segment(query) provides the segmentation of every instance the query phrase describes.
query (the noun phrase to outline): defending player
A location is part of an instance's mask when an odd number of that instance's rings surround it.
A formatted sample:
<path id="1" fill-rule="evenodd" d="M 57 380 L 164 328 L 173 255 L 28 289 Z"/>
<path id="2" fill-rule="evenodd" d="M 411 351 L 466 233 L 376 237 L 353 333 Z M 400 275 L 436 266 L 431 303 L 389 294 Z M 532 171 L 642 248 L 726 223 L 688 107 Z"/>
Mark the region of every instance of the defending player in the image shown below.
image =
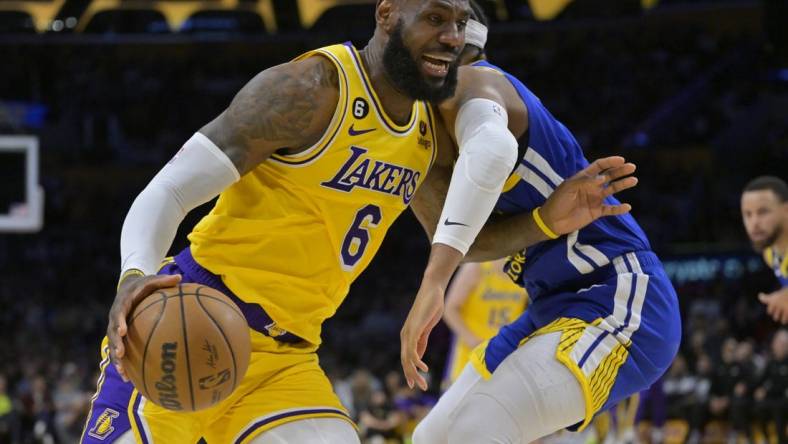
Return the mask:
<path id="1" fill-rule="evenodd" d="M 592 211 L 564 220 L 540 217 L 552 211 L 549 196 L 562 191 L 567 179 L 586 174 L 610 174 L 588 166 L 579 145 L 570 132 L 547 111 L 536 96 L 517 79 L 484 60 L 483 47 L 483 24 L 470 20 L 466 33 L 467 42 L 479 41 L 473 66 L 461 67 L 456 95 L 441 105 L 441 113 L 461 149 L 420 289 L 402 331 L 402 364 L 408 382 L 426 389 L 426 382 L 416 369 L 428 370 L 422 359 L 430 331 L 440 318 L 446 284 L 472 243 L 490 242 L 484 233 L 475 238 L 493 208 L 504 214 L 532 213 L 544 240 L 512 256 L 506 269 L 512 279 L 526 287 L 532 303 L 523 315 L 473 352 L 470 364 L 414 432 L 414 443 L 528 443 L 565 427 L 584 428 L 596 414 L 652 384 L 670 365 L 680 342 L 680 321 L 676 294 L 641 228 L 611 196 L 597 203 Z M 609 186 L 609 193 L 633 184 L 633 179 L 624 179 Z M 623 165 L 611 171 L 633 173 L 634 165 Z M 593 201 L 598 198 L 576 193 L 576 201 Z M 467 258 L 478 261 L 480 255 L 470 251 Z M 511 254 L 520 249 L 511 244 Z M 606 213 L 616 217 L 597 218 Z"/>
<path id="2" fill-rule="evenodd" d="M 503 271 L 504 259 L 481 263 L 468 263 L 461 266 L 448 289 L 446 299 L 446 307 L 443 318 L 453 334 L 451 350 L 449 356 L 443 386 L 447 387 L 455 381 L 468 361 L 471 351 L 480 343 L 494 336 L 501 327 L 513 321 L 524 311 L 527 304 L 527 293 L 519 286 L 513 283 Z"/>
<path id="3" fill-rule="evenodd" d="M 788 325 L 788 186 L 784 180 L 773 176 L 762 176 L 752 180 L 745 186 L 741 199 L 741 207 L 743 222 L 748 235 L 755 250 L 762 253 L 767 265 L 773 270 L 782 288 L 769 294 L 759 293 L 759 300 L 766 305 L 768 314 L 772 316 L 775 321 Z"/>

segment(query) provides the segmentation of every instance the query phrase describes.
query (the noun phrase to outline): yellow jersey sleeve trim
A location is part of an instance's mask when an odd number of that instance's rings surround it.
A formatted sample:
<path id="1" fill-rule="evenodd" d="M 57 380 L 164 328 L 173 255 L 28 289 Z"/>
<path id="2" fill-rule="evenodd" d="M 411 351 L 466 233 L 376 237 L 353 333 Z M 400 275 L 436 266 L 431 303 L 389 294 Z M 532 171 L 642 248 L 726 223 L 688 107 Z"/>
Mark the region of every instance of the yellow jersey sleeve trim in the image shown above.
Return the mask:
<path id="1" fill-rule="evenodd" d="M 342 45 L 334 45 L 334 46 L 323 48 L 308 52 L 294 59 L 294 61 L 303 60 L 310 57 L 321 56 L 330 60 L 337 67 L 339 82 L 339 97 L 335 111 L 332 120 L 320 140 L 313 146 L 299 153 L 291 155 L 284 155 L 275 153 L 271 155 L 271 159 L 284 164 L 296 166 L 302 166 L 314 160 L 322 154 L 329 145 L 333 142 L 343 125 L 348 109 L 348 94 L 349 88 L 347 75 L 341 62 L 332 51 L 342 47 Z"/>
<path id="2" fill-rule="evenodd" d="M 469 362 L 484 379 L 488 380 L 492 377 L 492 373 L 488 370 L 486 366 L 485 359 L 486 349 L 489 343 L 489 340 L 486 340 L 473 349 L 470 355 Z"/>
<path id="3" fill-rule="evenodd" d="M 351 53 L 354 65 L 358 71 L 367 94 L 373 103 L 373 108 L 380 119 L 390 131 L 397 135 L 404 135 L 408 133 L 413 129 L 418 118 L 419 105 L 420 101 L 415 101 L 411 110 L 411 118 L 409 122 L 404 125 L 398 125 L 387 115 L 373 87 L 370 79 L 364 67 L 359 54 L 355 47 L 348 45 L 348 48 Z"/>
<path id="4" fill-rule="evenodd" d="M 787 252 L 781 263 L 779 267 L 780 270 L 782 275 L 788 277 L 788 252 Z"/>
<path id="5" fill-rule="evenodd" d="M 514 188 L 520 181 L 521 180 L 520 176 L 515 173 L 512 173 L 508 178 L 505 183 L 502 192 L 503 193 L 507 192 Z"/>

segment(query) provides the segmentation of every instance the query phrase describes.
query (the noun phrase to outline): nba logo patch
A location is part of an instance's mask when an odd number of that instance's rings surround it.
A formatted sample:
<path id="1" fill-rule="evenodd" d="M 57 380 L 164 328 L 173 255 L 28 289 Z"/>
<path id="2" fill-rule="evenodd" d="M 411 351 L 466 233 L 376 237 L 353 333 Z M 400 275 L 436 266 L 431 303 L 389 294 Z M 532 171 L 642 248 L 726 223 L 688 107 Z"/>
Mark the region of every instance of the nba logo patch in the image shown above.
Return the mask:
<path id="1" fill-rule="evenodd" d="M 427 126 L 425 122 L 424 121 L 420 121 L 419 124 L 419 134 L 420 132 L 421 136 L 425 136 L 427 131 Z"/>
<path id="2" fill-rule="evenodd" d="M 105 440 L 115 429 L 112 424 L 113 420 L 119 416 L 118 412 L 107 407 L 97 418 L 92 428 L 88 432 L 89 436 L 101 440 Z"/>

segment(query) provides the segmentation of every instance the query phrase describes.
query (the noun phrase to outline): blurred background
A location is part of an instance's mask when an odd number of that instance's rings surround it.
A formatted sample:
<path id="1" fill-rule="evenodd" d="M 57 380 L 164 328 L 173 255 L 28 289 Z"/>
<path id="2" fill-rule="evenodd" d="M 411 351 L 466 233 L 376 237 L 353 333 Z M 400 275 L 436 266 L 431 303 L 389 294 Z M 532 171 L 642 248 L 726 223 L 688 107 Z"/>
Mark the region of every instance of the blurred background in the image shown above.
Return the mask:
<path id="1" fill-rule="evenodd" d="M 374 1 L 307 0 L 0 0 L 0 209 L 0 443 L 77 443 L 97 377 L 99 350 L 119 271 L 119 232 L 133 198 L 191 134 L 223 110 L 240 87 L 257 72 L 319 46 L 349 40 L 362 47 L 374 30 Z M 769 365 L 786 361 L 788 345 L 755 296 L 779 287 L 772 273 L 749 245 L 739 211 L 740 191 L 749 179 L 766 173 L 788 179 L 788 3 L 784 0 L 480 0 L 491 18 L 488 58 L 522 79 L 574 133 L 590 158 L 620 153 L 638 165 L 639 187 L 625 194 L 679 292 L 684 324 L 684 341 L 675 365 L 640 406 L 640 435 L 629 439 L 644 442 L 776 442 L 760 412 Z M 399 367 L 399 329 L 418 287 L 429 246 L 415 218 L 408 212 L 395 224 L 376 259 L 355 285 L 338 314 L 325 325 L 321 362 L 347 407 L 359 422 L 366 442 L 407 443 L 409 432 L 436 400 L 450 342 L 450 331 L 441 324 L 433 334 L 427 360 L 432 369 L 432 392 L 420 395 L 404 388 Z M 204 206 L 188 215 L 172 251 L 185 247 L 185 233 L 210 207 Z M 787 374 L 767 396 L 785 402 Z"/>

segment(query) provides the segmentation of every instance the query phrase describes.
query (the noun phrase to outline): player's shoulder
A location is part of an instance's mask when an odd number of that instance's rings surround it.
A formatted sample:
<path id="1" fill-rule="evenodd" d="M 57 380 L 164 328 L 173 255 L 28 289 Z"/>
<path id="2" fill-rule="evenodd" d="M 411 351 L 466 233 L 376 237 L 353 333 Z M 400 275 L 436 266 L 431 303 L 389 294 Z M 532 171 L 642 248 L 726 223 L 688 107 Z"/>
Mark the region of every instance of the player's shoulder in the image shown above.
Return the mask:
<path id="1" fill-rule="evenodd" d="M 485 66 L 469 65 L 465 65 L 458 68 L 458 78 L 456 92 L 452 97 L 440 105 L 441 111 L 456 110 L 469 100 L 476 98 L 487 98 L 503 104 L 509 103 L 507 97 L 512 94 L 517 95 L 516 91 L 507 78 L 502 72 Z"/>
<path id="2" fill-rule="evenodd" d="M 451 129 L 457 114 L 464 104 L 476 98 L 491 100 L 503 106 L 509 115 L 510 129 L 517 138 L 526 131 L 528 111 L 526 106 L 515 86 L 503 72 L 484 65 L 466 65 L 459 68 L 457 88 L 453 97 L 440 104 L 440 113 L 449 124 Z"/>
<path id="3" fill-rule="evenodd" d="M 486 97 L 495 92 L 494 81 L 490 74 L 483 72 L 478 67 L 471 65 L 465 65 L 458 68 L 457 81 L 457 86 L 453 95 L 439 104 L 438 107 L 440 111 L 444 116 L 448 115 L 453 117 L 462 105 L 473 98 Z"/>
<path id="4" fill-rule="evenodd" d="M 458 68 L 458 86 L 470 89 L 483 89 L 492 86 L 508 84 L 509 82 L 504 72 L 485 65 L 466 65 Z"/>
<path id="5" fill-rule="evenodd" d="M 276 151 L 294 154 L 308 148 L 318 141 L 329 126 L 339 101 L 337 72 L 332 62 L 322 57 L 311 57 L 274 66 L 260 72 L 238 92 L 227 109 L 218 117 L 199 130 L 216 144 L 227 149 L 236 149 L 244 154 L 245 162 L 240 171 L 245 172 Z"/>
<path id="6" fill-rule="evenodd" d="M 278 104 L 283 106 L 291 101 L 310 101 L 313 108 L 332 103 L 335 105 L 338 99 L 338 90 L 339 86 L 337 70 L 331 61 L 324 57 L 309 57 L 288 62 L 268 68 L 260 72 L 245 85 L 238 94 L 234 103 L 257 111 L 269 111 Z"/>
<path id="7" fill-rule="evenodd" d="M 262 72 L 271 74 L 271 76 L 278 77 L 284 80 L 294 81 L 302 86 L 308 91 L 318 89 L 333 90 L 338 91 L 339 87 L 338 70 L 334 63 L 327 57 L 316 51 L 314 55 L 307 57 L 295 60 L 268 69 Z"/>

